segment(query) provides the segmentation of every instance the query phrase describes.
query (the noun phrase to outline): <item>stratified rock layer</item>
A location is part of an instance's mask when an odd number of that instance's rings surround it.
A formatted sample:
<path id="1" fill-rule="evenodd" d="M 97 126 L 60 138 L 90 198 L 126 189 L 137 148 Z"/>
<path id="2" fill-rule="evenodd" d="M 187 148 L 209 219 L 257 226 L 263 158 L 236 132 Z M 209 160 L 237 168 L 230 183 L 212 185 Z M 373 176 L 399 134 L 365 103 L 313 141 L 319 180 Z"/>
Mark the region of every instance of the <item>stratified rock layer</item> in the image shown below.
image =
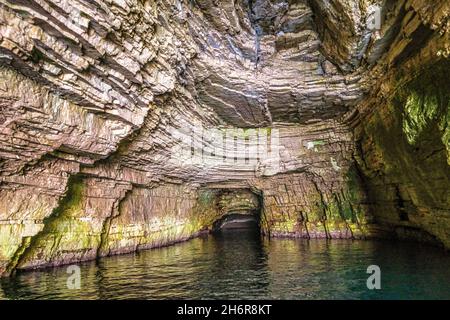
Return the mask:
<path id="1" fill-rule="evenodd" d="M 126 0 L 103 1 L 1 0 L 0 7 L 0 275 L 9 274 L 15 270 L 65 264 L 174 243 L 214 229 L 214 223 L 231 213 L 258 212 L 262 233 L 272 236 L 342 238 L 360 238 L 393 236 L 432 241 L 450 247 L 449 142 L 449 88 L 446 80 L 449 69 L 449 6 L 447 1 L 358 1 L 354 0 L 310 1 L 220 1 L 148 1 Z M 218 145 L 215 137 L 232 132 L 231 139 Z M 374 18 L 380 17 L 381 29 L 373 30 Z"/>

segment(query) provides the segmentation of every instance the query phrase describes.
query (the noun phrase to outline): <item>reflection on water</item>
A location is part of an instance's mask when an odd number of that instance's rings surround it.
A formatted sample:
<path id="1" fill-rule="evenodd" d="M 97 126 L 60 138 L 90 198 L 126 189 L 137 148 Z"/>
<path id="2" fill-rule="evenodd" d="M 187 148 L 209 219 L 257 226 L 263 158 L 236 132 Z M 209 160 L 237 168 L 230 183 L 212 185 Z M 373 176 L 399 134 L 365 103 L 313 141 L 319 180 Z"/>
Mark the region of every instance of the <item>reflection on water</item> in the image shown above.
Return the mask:
<path id="1" fill-rule="evenodd" d="M 216 235 L 196 239 L 169 247 L 144 251 L 134 254 L 110 257 L 81 265 L 81 290 L 68 290 L 66 284 L 68 275 L 64 267 L 21 273 L 12 278 L 2 279 L 0 298 L 13 299 L 171 299 L 229 299 L 233 298 L 254 299 L 270 298 L 277 299 L 404 299 L 425 298 L 450 299 L 450 256 L 442 250 L 412 243 L 380 242 L 376 241 L 314 240 L 261 239 L 257 233 L 230 230 Z M 367 290 L 367 267 L 373 263 L 381 267 L 381 290 Z"/>

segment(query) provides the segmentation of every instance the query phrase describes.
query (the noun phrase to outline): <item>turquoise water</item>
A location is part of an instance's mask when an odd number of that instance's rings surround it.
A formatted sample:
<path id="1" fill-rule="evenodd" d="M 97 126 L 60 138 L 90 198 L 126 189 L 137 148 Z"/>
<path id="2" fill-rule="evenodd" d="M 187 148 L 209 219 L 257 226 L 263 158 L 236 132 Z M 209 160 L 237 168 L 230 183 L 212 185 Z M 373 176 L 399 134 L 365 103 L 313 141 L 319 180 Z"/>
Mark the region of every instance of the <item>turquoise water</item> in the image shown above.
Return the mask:
<path id="1" fill-rule="evenodd" d="M 68 289 L 66 284 L 68 276 L 66 267 L 55 268 L 32 272 L 22 272 L 13 277 L 1 280 L 0 298 L 9 299 L 242 299 L 450 299 L 450 255 L 441 249 L 413 243 L 378 241 L 266 239 L 260 237 L 256 232 L 228 231 L 218 234 L 195 239 L 169 247 L 143 251 L 139 253 L 105 258 L 97 262 L 81 263 L 81 289 Z M 378 265 L 381 270 L 381 290 L 368 290 L 366 284 L 369 275 L 366 271 L 369 265 Z"/>

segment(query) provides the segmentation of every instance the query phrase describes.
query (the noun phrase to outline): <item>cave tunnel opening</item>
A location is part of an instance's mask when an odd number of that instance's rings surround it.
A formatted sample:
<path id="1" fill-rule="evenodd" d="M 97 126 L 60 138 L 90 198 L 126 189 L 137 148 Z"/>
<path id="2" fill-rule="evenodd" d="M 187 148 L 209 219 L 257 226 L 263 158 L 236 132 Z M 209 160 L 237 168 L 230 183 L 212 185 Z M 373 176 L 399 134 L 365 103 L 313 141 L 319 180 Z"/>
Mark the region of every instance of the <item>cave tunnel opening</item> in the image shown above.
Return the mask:
<path id="1" fill-rule="evenodd" d="M 220 218 L 216 220 L 213 224 L 212 230 L 214 234 L 228 232 L 239 233 L 244 232 L 256 234 L 260 234 L 260 227 L 262 204 L 262 196 L 257 192 L 248 188 L 237 188 L 235 189 L 221 189 L 218 195 L 217 202 L 218 208 L 221 213 Z"/>
<path id="2" fill-rule="evenodd" d="M 256 214 L 236 213 L 233 212 L 228 214 L 214 223 L 213 230 L 218 231 L 235 230 L 233 231 L 239 230 L 254 229 L 259 230 L 259 222 Z"/>

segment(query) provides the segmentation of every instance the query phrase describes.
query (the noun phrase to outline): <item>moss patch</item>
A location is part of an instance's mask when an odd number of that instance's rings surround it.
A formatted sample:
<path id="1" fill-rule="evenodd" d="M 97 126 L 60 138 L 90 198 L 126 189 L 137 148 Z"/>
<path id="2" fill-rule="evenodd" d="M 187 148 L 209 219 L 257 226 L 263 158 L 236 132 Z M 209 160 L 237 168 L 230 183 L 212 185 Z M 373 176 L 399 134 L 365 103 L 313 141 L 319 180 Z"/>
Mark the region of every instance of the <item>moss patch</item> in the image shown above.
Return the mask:
<path id="1" fill-rule="evenodd" d="M 85 186 L 82 178 L 74 176 L 69 179 L 66 195 L 61 199 L 60 204 L 49 217 L 44 220 L 44 229 L 32 238 L 30 244 L 20 257 L 17 267 L 32 267 L 35 265 L 63 262 L 66 258 L 62 252 L 72 252 L 71 257 L 77 261 L 86 251 L 97 248 L 101 237 L 93 232 L 91 223 L 80 219 L 84 214 Z"/>

